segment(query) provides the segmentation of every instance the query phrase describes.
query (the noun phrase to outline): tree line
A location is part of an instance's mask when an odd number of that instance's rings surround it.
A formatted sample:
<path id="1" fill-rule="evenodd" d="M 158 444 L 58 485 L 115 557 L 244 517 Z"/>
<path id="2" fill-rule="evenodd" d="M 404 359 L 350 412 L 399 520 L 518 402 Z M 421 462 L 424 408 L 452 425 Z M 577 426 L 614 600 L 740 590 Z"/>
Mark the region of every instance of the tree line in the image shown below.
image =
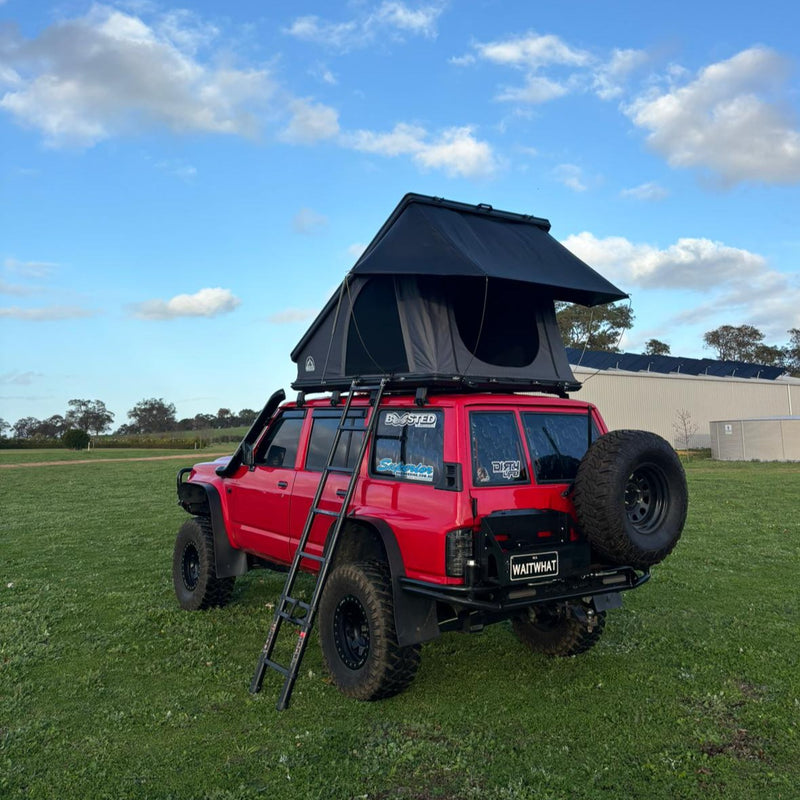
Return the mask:
<path id="1" fill-rule="evenodd" d="M 216 414 L 202 413 L 190 418 L 177 419 L 175 406 L 161 398 L 150 398 L 139 401 L 127 414 L 129 422 L 121 425 L 114 431 L 114 435 L 145 434 L 198 430 L 230 428 L 252 424 L 258 412 L 251 409 L 243 409 L 237 413 L 227 408 L 220 408 Z M 92 435 L 102 435 L 112 430 L 115 414 L 108 410 L 103 400 L 70 399 L 68 403 L 68 408 L 63 415 L 57 414 L 42 420 L 30 416 L 21 418 L 14 424 L 0 418 L 0 437 L 11 436 L 18 439 L 61 439 L 70 431 L 77 430 Z"/>
<path id="2" fill-rule="evenodd" d="M 753 325 L 744 324 L 738 326 L 724 325 L 706 332 L 703 336 L 704 347 L 713 351 L 716 358 L 720 360 L 745 362 L 777 367 L 795 376 L 800 376 L 800 327 L 788 330 L 788 341 L 782 345 L 765 343 L 765 334 Z M 624 332 L 633 326 L 634 314 L 630 304 L 614 303 L 591 308 L 564 302 L 556 302 L 556 313 L 560 331 L 566 346 L 611 352 L 620 352 L 619 344 Z M 671 349 L 669 343 L 656 339 L 651 339 L 645 344 L 644 355 L 671 355 Z"/>

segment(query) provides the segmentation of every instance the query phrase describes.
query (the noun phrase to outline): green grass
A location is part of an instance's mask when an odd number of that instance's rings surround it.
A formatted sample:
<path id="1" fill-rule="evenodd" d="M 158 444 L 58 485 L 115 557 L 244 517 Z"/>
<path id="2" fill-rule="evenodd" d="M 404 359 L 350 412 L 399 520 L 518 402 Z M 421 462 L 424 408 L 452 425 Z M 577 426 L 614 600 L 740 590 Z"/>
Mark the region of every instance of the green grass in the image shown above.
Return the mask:
<path id="1" fill-rule="evenodd" d="M 222 443 L 197 450 L 175 449 L 104 449 L 100 448 L 76 451 L 57 448 L 36 450 L 0 450 L 0 465 L 51 462 L 64 462 L 90 460 L 149 458 L 180 456 L 190 464 L 208 458 L 211 453 L 215 458 L 217 454 L 230 454 L 236 449 L 236 445 Z"/>
<path id="2" fill-rule="evenodd" d="M 800 529 L 797 494 L 800 464 L 722 464 L 706 460 L 687 463 L 692 498 L 688 526 L 676 552 L 609 618 L 604 638 L 589 654 L 554 661 L 527 653 L 504 623 L 476 635 L 449 634 L 423 647 L 423 664 L 411 689 L 394 699 L 368 704 L 346 699 L 326 682 L 316 642 L 309 647 L 289 711 L 275 712 L 278 678 L 270 672 L 260 695 L 252 697 L 247 688 L 283 579 L 262 571 L 239 579 L 231 607 L 202 614 L 179 611 L 172 593 L 170 567 L 173 537 L 185 514 L 174 504 L 175 461 L 0 470 L 0 798 L 154 798 L 361 798 L 378 799 L 637 798 L 800 798 Z"/>

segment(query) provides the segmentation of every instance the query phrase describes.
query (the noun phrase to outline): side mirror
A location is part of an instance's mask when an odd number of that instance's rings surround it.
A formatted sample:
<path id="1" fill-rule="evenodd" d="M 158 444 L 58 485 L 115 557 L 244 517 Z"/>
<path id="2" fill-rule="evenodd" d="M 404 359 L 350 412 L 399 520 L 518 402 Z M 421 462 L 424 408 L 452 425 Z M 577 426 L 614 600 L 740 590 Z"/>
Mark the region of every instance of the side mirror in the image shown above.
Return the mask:
<path id="1" fill-rule="evenodd" d="M 251 444 L 243 443 L 240 445 L 241 449 L 241 462 L 251 470 L 254 468 L 254 451 Z"/>

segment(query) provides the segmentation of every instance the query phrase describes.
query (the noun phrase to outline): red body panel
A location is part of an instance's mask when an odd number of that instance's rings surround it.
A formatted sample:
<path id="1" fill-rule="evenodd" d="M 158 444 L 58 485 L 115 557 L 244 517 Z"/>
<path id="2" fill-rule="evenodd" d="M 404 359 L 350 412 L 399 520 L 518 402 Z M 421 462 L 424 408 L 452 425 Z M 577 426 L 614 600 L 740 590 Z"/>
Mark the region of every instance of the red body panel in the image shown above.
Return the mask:
<path id="1" fill-rule="evenodd" d="M 389 527 L 399 547 L 407 577 L 437 584 L 461 584 L 464 580 L 445 576 L 445 534 L 456 528 L 478 528 L 482 517 L 496 511 L 519 509 L 551 509 L 573 513 L 571 502 L 565 495 L 568 482 L 536 483 L 529 447 L 523 435 L 521 457 L 529 480 L 516 486 L 482 485 L 475 481 L 471 465 L 470 412 L 504 411 L 512 414 L 521 431 L 521 412 L 549 412 L 590 416 L 599 434 L 608 430 L 596 409 L 587 403 L 541 396 L 460 394 L 431 396 L 423 410 L 442 410 L 444 423 L 444 462 L 461 466 L 461 490 L 405 480 L 370 472 L 373 441 L 360 470 L 359 478 L 348 514 L 351 519 L 377 519 Z M 234 547 L 276 563 L 290 564 L 322 473 L 304 468 L 314 409 L 332 411 L 329 400 L 313 400 L 303 406 L 306 411 L 295 464 L 278 467 L 259 465 L 253 467 L 241 466 L 231 478 L 221 478 L 214 472 L 218 464 L 197 464 L 188 480 L 215 485 L 220 498 L 229 538 Z M 336 512 L 349 479 L 346 474 L 330 474 L 320 506 Z M 331 522 L 330 517 L 316 516 L 309 543 L 311 553 L 320 553 Z M 412 395 L 394 395 L 383 400 L 381 410 L 395 408 L 418 413 Z M 365 408 L 367 400 L 355 399 L 352 408 Z M 313 572 L 318 563 L 309 561 L 301 566 Z M 281 411 L 298 408 L 295 403 L 287 403 Z M 260 439 L 269 435 L 269 427 Z"/>

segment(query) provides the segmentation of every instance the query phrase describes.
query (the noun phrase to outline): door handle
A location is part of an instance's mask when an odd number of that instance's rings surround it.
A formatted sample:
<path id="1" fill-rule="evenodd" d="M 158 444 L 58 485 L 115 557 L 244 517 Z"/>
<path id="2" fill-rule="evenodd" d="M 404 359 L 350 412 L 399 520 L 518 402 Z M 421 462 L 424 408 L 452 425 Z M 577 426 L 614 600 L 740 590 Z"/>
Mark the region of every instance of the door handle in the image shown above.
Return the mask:
<path id="1" fill-rule="evenodd" d="M 345 498 L 347 493 L 346 490 L 342 489 L 337 489 L 336 491 L 336 495 L 341 498 Z"/>
<path id="2" fill-rule="evenodd" d="M 278 488 L 284 489 L 288 488 L 288 482 L 283 480 L 279 480 L 277 483 Z"/>

